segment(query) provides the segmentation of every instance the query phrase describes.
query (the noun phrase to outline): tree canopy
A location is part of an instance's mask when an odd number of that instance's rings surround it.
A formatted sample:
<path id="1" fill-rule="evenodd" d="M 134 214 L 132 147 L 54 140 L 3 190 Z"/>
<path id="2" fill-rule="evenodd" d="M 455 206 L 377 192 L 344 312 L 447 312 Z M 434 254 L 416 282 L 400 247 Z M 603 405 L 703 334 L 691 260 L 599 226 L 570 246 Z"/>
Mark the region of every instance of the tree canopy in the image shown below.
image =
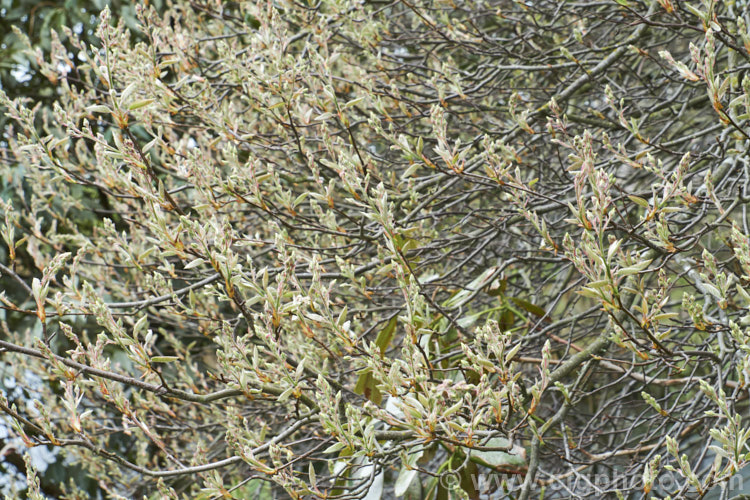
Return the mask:
<path id="1" fill-rule="evenodd" d="M 50 446 L 111 498 L 519 498 L 724 498 L 742 492 L 749 454 L 747 417 L 750 376 L 750 231 L 747 218 L 750 135 L 750 21 L 744 0 L 618 0 L 597 2 L 492 0 L 235 2 L 174 0 L 163 5 L 137 4 L 131 20 L 105 7 L 92 37 L 66 24 L 48 33 L 49 51 L 18 30 L 32 77 L 49 81 L 49 95 L 4 88 L 0 101 L 6 115 L 2 139 L 1 358 L 6 379 L 0 409 L 25 447 Z M 47 491 L 28 461 L 28 497 L 89 498 L 77 479 Z"/>

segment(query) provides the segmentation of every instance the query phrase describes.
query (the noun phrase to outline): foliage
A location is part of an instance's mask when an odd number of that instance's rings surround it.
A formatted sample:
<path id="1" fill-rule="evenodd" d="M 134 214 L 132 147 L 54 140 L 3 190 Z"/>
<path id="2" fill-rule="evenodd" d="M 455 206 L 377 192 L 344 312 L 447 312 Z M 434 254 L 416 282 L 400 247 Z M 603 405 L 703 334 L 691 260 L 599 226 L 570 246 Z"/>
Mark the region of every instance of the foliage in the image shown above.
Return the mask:
<path id="1" fill-rule="evenodd" d="M 73 30 L 63 29 L 67 46 L 52 31 L 49 54 L 34 56 L 38 73 L 57 85 L 53 105 L 29 97 L 0 98 L 10 120 L 4 131 L 3 282 L 5 370 L 36 399 L 0 400 L 0 407 L 26 446 L 57 446 L 111 497 L 210 498 L 527 498 L 697 498 L 721 489 L 726 496 L 750 458 L 746 418 L 750 372 L 750 232 L 747 221 L 750 36 L 745 2 L 707 0 L 691 5 L 665 0 L 595 2 L 513 1 L 228 2 L 198 0 L 136 6 L 137 27 L 102 11 L 95 46 L 85 45 Z M 28 464 L 29 496 L 41 495 L 32 463 Z M 31 372 L 45 383 L 27 384 Z M 68 498 L 86 498 L 68 487 Z"/>
<path id="2" fill-rule="evenodd" d="M 0 69 L 0 86 L 10 97 L 27 96 L 50 105 L 55 95 L 55 79 L 51 80 L 34 70 L 34 63 L 50 50 L 52 41 L 52 29 L 58 33 L 63 44 L 67 42 L 65 35 L 60 31 L 65 27 L 71 29 L 86 43 L 99 43 L 93 35 L 98 19 L 97 14 L 107 5 L 130 26 L 136 28 L 137 24 L 133 5 L 115 0 L 107 2 L 100 0 L 66 0 L 62 2 L 27 0 L 1 0 L 0 5 Z M 24 39 L 24 35 L 37 50 L 29 51 Z M 71 58 L 77 58 L 77 53 L 72 46 L 66 45 L 71 54 Z M 5 117 L 1 117 L 0 124 L 5 124 Z M 161 0 L 157 0 L 155 5 L 162 5 Z"/>

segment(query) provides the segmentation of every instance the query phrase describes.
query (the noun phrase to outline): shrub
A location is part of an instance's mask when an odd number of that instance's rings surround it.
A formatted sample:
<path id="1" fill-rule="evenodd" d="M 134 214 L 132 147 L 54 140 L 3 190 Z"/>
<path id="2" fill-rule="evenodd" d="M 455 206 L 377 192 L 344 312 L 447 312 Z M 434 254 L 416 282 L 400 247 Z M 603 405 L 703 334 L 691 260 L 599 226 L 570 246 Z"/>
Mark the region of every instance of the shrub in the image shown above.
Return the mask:
<path id="1" fill-rule="evenodd" d="M 101 45 L 87 46 L 66 29 L 66 47 L 53 32 L 50 54 L 37 56 L 38 71 L 58 87 L 53 107 L 21 98 L 0 100 L 13 124 L 5 129 L 3 254 L 4 368 L 26 393 L 1 400 L 0 407 L 25 445 L 59 447 L 110 495 L 207 498 L 375 498 L 405 495 L 411 498 L 568 498 L 621 496 L 701 497 L 716 485 L 726 488 L 750 459 L 746 424 L 749 338 L 750 245 L 747 218 L 750 35 L 744 1 L 716 1 L 514 2 L 220 2 L 176 1 L 166 9 L 137 6 L 138 36 L 104 9 L 96 35 Z M 29 495 L 40 490 L 30 464 Z"/>

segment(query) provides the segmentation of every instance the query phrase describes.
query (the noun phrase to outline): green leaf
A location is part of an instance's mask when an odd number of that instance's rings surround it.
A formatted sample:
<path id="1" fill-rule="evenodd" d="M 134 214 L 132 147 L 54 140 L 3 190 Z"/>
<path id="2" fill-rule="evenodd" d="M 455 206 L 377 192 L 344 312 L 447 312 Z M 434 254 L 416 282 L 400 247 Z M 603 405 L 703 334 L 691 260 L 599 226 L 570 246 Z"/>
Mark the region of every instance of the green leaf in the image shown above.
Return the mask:
<path id="1" fill-rule="evenodd" d="M 418 248 L 418 244 L 416 240 L 409 238 L 410 239 L 406 239 L 406 240 L 401 248 L 402 253 L 406 253 L 410 250 L 412 250 Z"/>
<path id="2" fill-rule="evenodd" d="M 395 315 L 379 333 L 374 343 L 379 347 L 381 351 L 381 355 L 384 355 L 387 350 L 388 346 L 392 340 L 394 336 L 395 330 L 397 323 L 397 318 Z"/>
<path id="3" fill-rule="evenodd" d="M 146 99 L 144 100 L 136 101 L 129 106 L 128 109 L 132 111 L 147 106 L 155 101 L 154 99 Z"/>
<path id="4" fill-rule="evenodd" d="M 396 497 L 403 496 L 409 488 L 412 482 L 416 478 L 418 471 L 415 469 L 407 469 L 403 466 L 394 485 L 394 493 Z"/>
<path id="5" fill-rule="evenodd" d="M 360 373 L 357 383 L 354 389 L 354 393 L 362 395 L 375 404 L 379 406 L 382 401 L 382 393 L 377 387 L 378 381 L 374 377 L 370 369 L 366 369 Z"/>
<path id="6" fill-rule="evenodd" d="M 702 11 L 696 7 L 690 4 L 685 3 L 683 6 L 697 17 L 705 21 L 706 21 L 708 17 L 707 13 Z"/>
<path id="7" fill-rule="evenodd" d="M 480 375 L 476 370 L 468 369 L 467 369 L 464 375 L 467 382 L 471 384 L 478 384 L 480 379 Z"/>
<path id="8" fill-rule="evenodd" d="M 515 303 L 519 307 L 530 313 L 535 315 L 539 317 L 545 317 L 546 313 L 545 309 L 526 300 L 520 298 L 514 297 L 510 297 L 511 301 Z"/>
<path id="9" fill-rule="evenodd" d="M 254 29 L 258 29 L 261 25 L 260 21 L 254 16 L 252 15 L 249 12 L 245 14 L 244 19 L 245 23 Z"/>
<path id="10" fill-rule="evenodd" d="M 188 270 L 199 266 L 205 264 L 205 260 L 201 258 L 197 258 L 184 266 L 183 270 Z"/>
<path id="11" fill-rule="evenodd" d="M 587 297 L 593 298 L 600 299 L 602 298 L 600 293 L 593 289 L 587 287 L 583 287 L 576 292 L 580 294 L 581 295 Z"/>
<path id="12" fill-rule="evenodd" d="M 644 270 L 653 260 L 647 260 L 638 263 L 638 264 L 628 267 L 618 269 L 615 273 L 616 276 L 627 276 L 638 273 Z"/>
<path id="13" fill-rule="evenodd" d="M 721 293 L 719 289 L 713 285 L 709 283 L 703 283 L 703 286 L 706 291 L 710 294 L 716 298 L 721 299 L 723 298 Z"/>
<path id="14" fill-rule="evenodd" d="M 645 208 L 649 208 L 649 206 L 650 206 L 648 201 L 640 197 L 632 195 L 628 195 L 628 198 L 635 203 Z"/>
<path id="15" fill-rule="evenodd" d="M 506 308 L 502 313 L 499 319 L 498 323 L 501 331 L 505 331 L 510 330 L 515 322 L 515 314 L 510 309 Z"/>
<path id="16" fill-rule="evenodd" d="M 296 197 L 294 201 L 292 206 L 296 208 L 299 204 L 303 202 L 310 194 L 310 192 L 305 192 Z"/>
<path id="17" fill-rule="evenodd" d="M 95 113 L 93 112 L 102 113 L 111 113 L 111 109 L 106 106 L 102 105 L 93 105 L 88 107 L 87 106 L 86 111 L 89 113 Z"/>
<path id="18" fill-rule="evenodd" d="M 482 313 L 471 315 L 458 319 L 457 324 L 462 328 L 468 328 L 472 326 L 478 320 Z"/>
<path id="19" fill-rule="evenodd" d="M 150 362 L 153 363 L 168 363 L 179 360 L 180 358 L 176 356 L 158 356 L 150 358 Z"/>
<path id="20" fill-rule="evenodd" d="M 487 288 L 487 294 L 493 297 L 499 296 L 503 296 L 504 293 L 507 287 L 507 278 L 502 278 L 504 279 L 497 280 Z"/>
<path id="21" fill-rule="evenodd" d="M 478 500 L 480 497 L 480 492 L 477 488 L 478 484 L 477 478 L 479 477 L 479 471 L 477 466 L 474 462 L 470 462 L 460 470 L 460 482 L 459 484 L 462 490 L 467 493 L 468 497 L 472 500 Z"/>
<path id="22" fill-rule="evenodd" d="M 505 438 L 491 438 L 484 446 L 491 448 L 506 448 L 508 451 L 472 451 L 471 455 L 471 459 L 480 465 L 495 469 L 504 470 L 522 470 L 526 468 L 526 452 L 523 447 L 511 443 Z"/>
<path id="23" fill-rule="evenodd" d="M 328 454 L 337 452 L 341 450 L 346 447 L 346 444 L 345 444 L 341 442 L 337 442 L 327 448 L 323 451 L 323 454 Z"/>
<path id="24" fill-rule="evenodd" d="M 658 314 L 652 317 L 653 322 L 654 321 L 663 321 L 665 320 L 674 318 L 679 316 L 679 313 L 671 312 L 673 313 L 666 313 Z"/>

